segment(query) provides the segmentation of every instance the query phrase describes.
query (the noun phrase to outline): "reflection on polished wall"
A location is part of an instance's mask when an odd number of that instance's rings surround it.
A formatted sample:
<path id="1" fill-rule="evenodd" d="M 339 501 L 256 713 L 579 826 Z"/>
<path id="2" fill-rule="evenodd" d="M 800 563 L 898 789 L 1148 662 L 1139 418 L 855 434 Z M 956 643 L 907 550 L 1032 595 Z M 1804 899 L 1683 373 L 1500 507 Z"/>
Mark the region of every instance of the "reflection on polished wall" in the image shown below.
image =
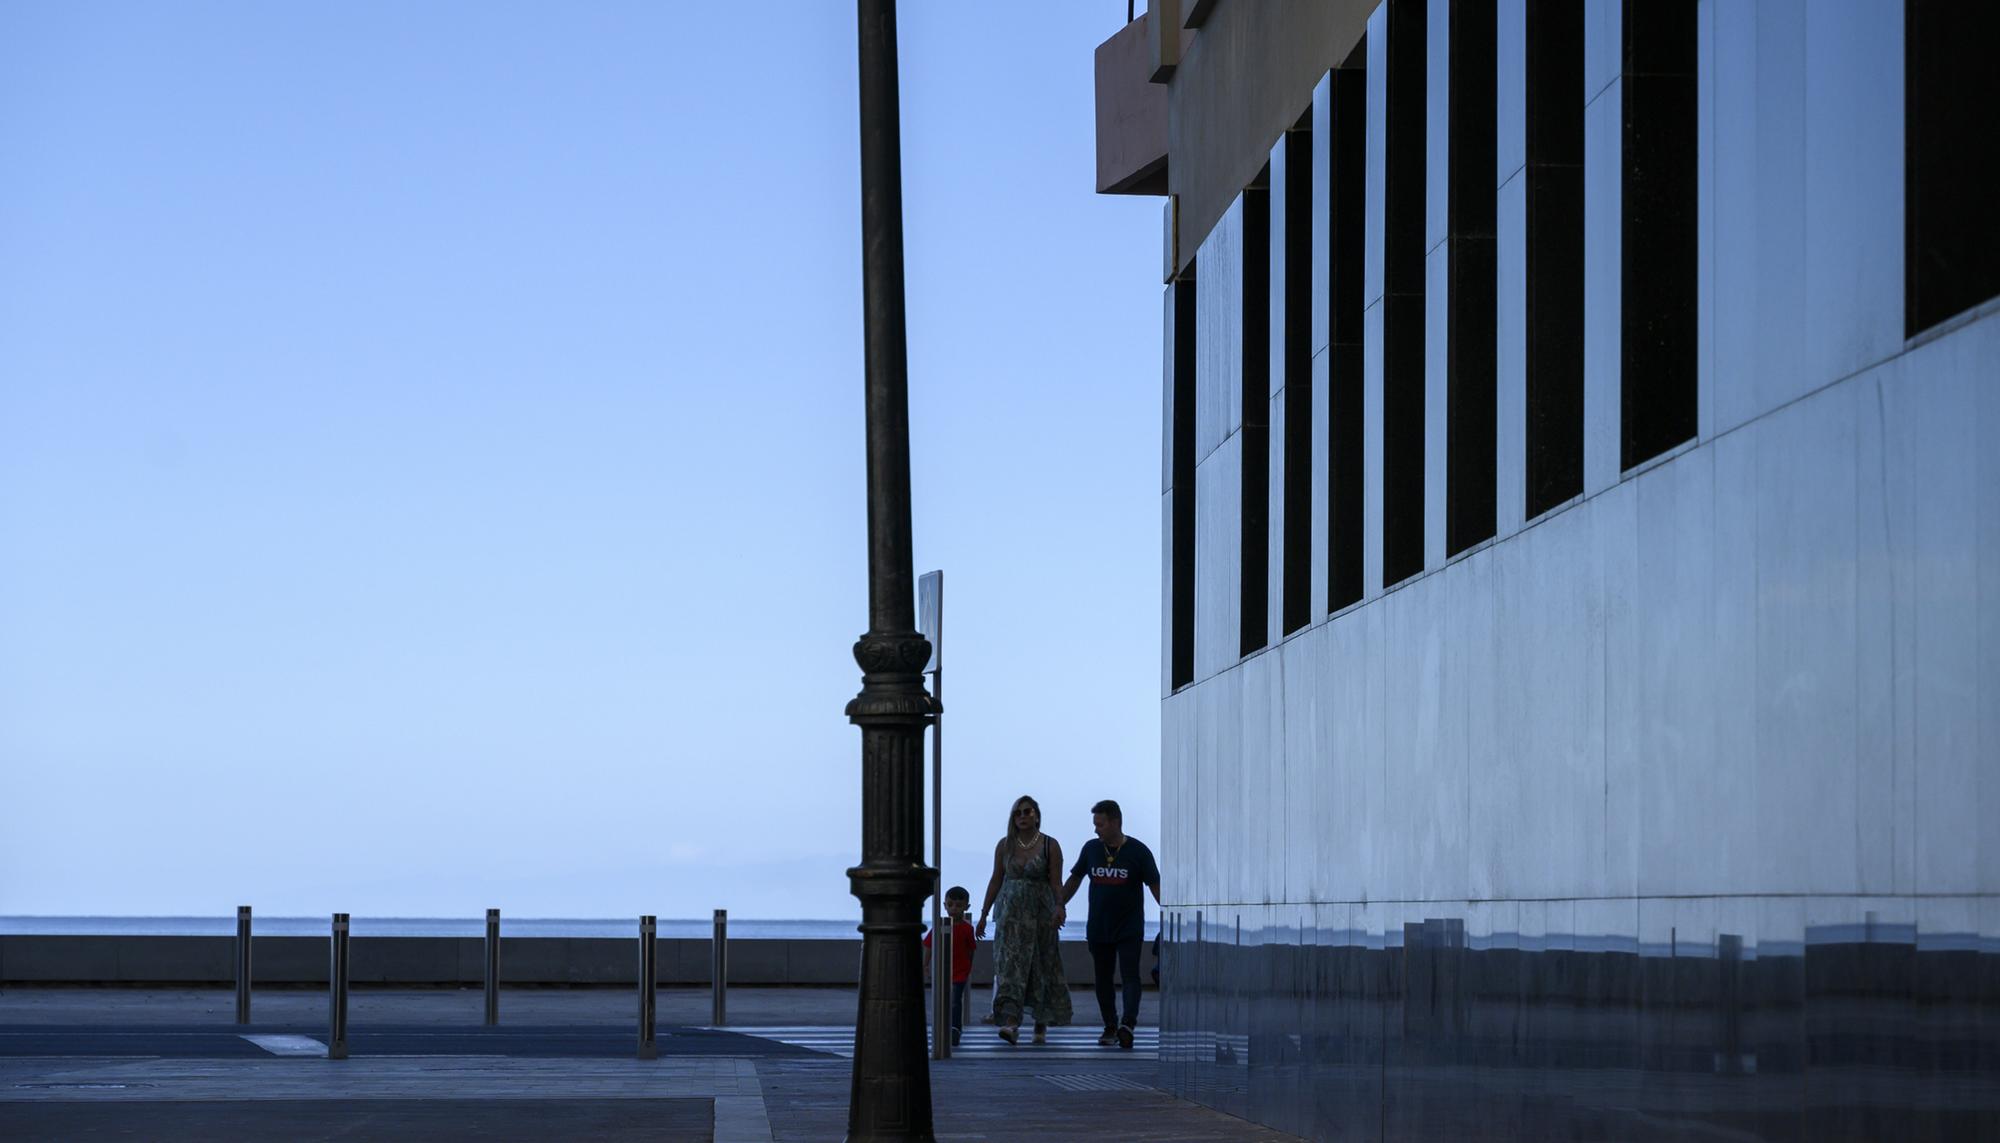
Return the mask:
<path id="1" fill-rule="evenodd" d="M 1973 899 L 1923 900 L 1913 911 L 1941 927 L 1889 920 L 1875 905 L 1908 917 L 1912 907 L 1874 899 L 1707 898 L 1674 900 L 1459 903 L 1453 915 L 1420 917 L 1423 907 L 1370 905 L 1272 906 L 1170 912 L 1160 1056 L 1163 1085 L 1183 1096 L 1311 1139 L 1585 1139 L 1986 1140 L 2000 1137 L 1994 1074 L 2000 1048 L 2000 942 L 1977 934 Z M 1576 917 L 1595 914 L 1611 924 L 1636 917 L 1617 932 L 1575 931 Z M 1858 922 L 1812 923 L 1813 914 L 1862 917 Z"/>
<path id="2" fill-rule="evenodd" d="M 1316 321 L 1309 371 L 1282 363 L 1288 179 L 1272 178 L 1226 212 L 1167 291 L 1162 872 L 1165 878 L 1161 1077 L 1174 1093 L 1313 1139 L 2000 1139 L 2000 370 L 2000 298 L 1920 330 L 1907 326 L 1905 112 L 1903 3 L 1694 3 L 1690 284 L 1695 365 L 1686 379 L 1692 433 L 1633 459 L 1630 377 L 1634 270 L 1620 261 L 1634 101 L 1661 107 L 1655 79 L 1618 30 L 1633 3 L 1583 2 L 1581 138 L 1580 493 L 1530 517 L 1527 476 L 1530 163 L 1519 100 L 1531 18 L 1561 5 L 1515 0 L 1498 4 L 1497 269 L 1497 431 L 1492 538 L 1459 548 L 1444 532 L 1451 489 L 1452 281 L 1449 136 L 1451 0 L 1396 0 L 1375 10 L 1352 66 L 1366 69 L 1367 257 L 1383 250 L 1391 63 L 1428 60 L 1426 141 L 1423 291 L 1403 298 L 1370 269 L 1354 355 Z M 1288 413 L 1315 419 L 1310 622 L 1287 632 L 1283 528 Z M 1346 603 L 1329 586 L 1331 510 L 1345 472 L 1362 481 L 1362 598 Z M 1417 505 L 1422 568 L 1403 578 L 1383 558 L 1384 515 Z M 1386 310 L 1420 306 L 1422 346 L 1383 349 Z M 1385 493 L 1384 450 L 1419 449 L 1421 483 Z M 1420 387 L 1423 417 L 1384 426 L 1385 388 Z M 1361 432 L 1328 423 L 1329 393 L 1358 389 Z M 1245 591 L 1243 555 L 1269 529 L 1268 583 Z M 1330 303 L 1324 230 L 1313 242 L 1315 310 Z M 1393 52 L 1392 10 L 1408 16 L 1427 50 Z M 1339 122 L 1330 78 L 1303 123 Z M 1357 440 L 1365 457 L 1346 470 L 1325 449 Z M 1244 257 L 1251 238 L 1271 244 L 1267 262 Z"/>

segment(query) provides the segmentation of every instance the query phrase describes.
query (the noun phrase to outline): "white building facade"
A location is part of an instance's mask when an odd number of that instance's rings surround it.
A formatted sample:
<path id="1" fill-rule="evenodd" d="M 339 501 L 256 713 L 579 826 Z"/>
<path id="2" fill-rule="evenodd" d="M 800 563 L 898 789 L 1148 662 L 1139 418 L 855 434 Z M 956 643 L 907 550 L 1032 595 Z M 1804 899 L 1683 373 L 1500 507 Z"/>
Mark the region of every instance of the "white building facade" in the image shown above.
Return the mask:
<path id="1" fill-rule="evenodd" d="M 1974 1138 L 2000 1130 L 2000 391 L 2000 266 L 1994 258 L 1996 20 L 1976 7 L 1893 0 L 1526 0 L 1300 4 L 1150 4 L 1154 81 L 1169 102 L 1163 478 L 1163 1079 L 1176 1093 L 1309 1138 Z M 1281 112 L 1261 137 L 1218 145 L 1219 124 L 1256 124 L 1259 100 Z M 1203 188 L 1235 162 L 1236 194 Z"/>

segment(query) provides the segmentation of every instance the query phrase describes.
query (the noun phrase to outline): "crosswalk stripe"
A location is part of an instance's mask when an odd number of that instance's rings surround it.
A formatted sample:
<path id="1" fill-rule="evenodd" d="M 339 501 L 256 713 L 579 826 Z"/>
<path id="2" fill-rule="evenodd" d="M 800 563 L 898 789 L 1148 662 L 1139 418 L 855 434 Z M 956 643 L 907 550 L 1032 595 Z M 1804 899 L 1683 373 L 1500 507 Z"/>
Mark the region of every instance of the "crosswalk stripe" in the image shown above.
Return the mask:
<path id="1" fill-rule="evenodd" d="M 276 1034 L 244 1034 L 242 1038 L 277 1056 L 296 1057 L 325 1057 L 327 1053 L 326 1045 L 313 1037 L 302 1035 Z"/>

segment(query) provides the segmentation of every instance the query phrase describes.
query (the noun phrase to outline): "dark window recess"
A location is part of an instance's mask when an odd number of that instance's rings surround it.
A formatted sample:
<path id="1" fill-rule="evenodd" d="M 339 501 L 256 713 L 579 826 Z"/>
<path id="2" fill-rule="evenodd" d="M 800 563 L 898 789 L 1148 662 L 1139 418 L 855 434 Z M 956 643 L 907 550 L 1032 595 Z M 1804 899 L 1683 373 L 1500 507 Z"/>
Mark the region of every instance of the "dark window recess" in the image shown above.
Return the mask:
<path id="1" fill-rule="evenodd" d="M 1267 645 L 1269 628 L 1270 474 L 1269 470 L 1270 248 L 1268 165 L 1253 186 L 1242 192 L 1241 335 L 1241 401 L 1244 422 L 1241 429 L 1240 570 L 1240 654 L 1247 655 Z"/>
<path id="2" fill-rule="evenodd" d="M 1367 111 L 1366 42 L 1365 35 L 1347 61 L 1332 73 L 1329 86 L 1328 143 L 1329 276 L 1328 421 L 1328 608 L 1335 611 L 1361 601 L 1364 594 L 1363 553 L 1364 427 L 1363 334 L 1365 309 L 1364 276 Z"/>
<path id="3" fill-rule="evenodd" d="M 1424 310 L 1426 170 L 1426 0 L 1387 0 L 1383 274 L 1382 325 L 1383 410 L 1383 510 L 1382 564 L 1385 587 L 1421 572 L 1424 558 Z"/>
<path id="4" fill-rule="evenodd" d="M 1621 355 L 1621 468 L 1631 468 L 1692 438 L 1697 433 L 1697 171 L 1696 0 L 1626 0 L 1623 6 Z"/>
<path id="5" fill-rule="evenodd" d="M 1528 0 L 1526 10 L 1525 236 L 1526 462 L 1525 516 L 1531 519 L 1578 495 L 1583 490 L 1583 241 L 1584 35 L 1582 0 Z"/>
<path id="6" fill-rule="evenodd" d="M 1283 136 L 1284 208 L 1282 277 L 1284 296 L 1282 344 L 1284 359 L 1284 408 L 1283 477 L 1284 483 L 1282 632 L 1286 635 L 1309 624 L 1311 616 L 1311 561 L 1313 446 L 1312 326 L 1311 319 L 1312 269 L 1313 133 L 1297 128 Z"/>
<path id="7" fill-rule="evenodd" d="M 1196 361 L 1196 283 L 1191 274 L 1173 283 L 1173 304 L 1171 462 L 1171 686 L 1176 689 L 1194 681 L 1194 640 L 1196 523 L 1195 430 Z"/>
<path id="8" fill-rule="evenodd" d="M 1488 3 L 1455 3 L 1449 6 L 1447 263 L 1446 366 L 1446 555 L 1453 555 L 1494 536 L 1496 511 L 1497 290 L 1496 95 L 1497 23 L 1495 5 Z"/>
<path id="9" fill-rule="evenodd" d="M 2000 132 L 1984 122 L 2000 104 L 2000 62 L 1993 57 L 2000 44 L 2000 5 L 1952 0 L 1907 0 L 1905 7 L 1905 69 L 1906 335 L 1913 335 L 2000 294 L 2000 226 L 1993 217 L 2000 198 Z"/>

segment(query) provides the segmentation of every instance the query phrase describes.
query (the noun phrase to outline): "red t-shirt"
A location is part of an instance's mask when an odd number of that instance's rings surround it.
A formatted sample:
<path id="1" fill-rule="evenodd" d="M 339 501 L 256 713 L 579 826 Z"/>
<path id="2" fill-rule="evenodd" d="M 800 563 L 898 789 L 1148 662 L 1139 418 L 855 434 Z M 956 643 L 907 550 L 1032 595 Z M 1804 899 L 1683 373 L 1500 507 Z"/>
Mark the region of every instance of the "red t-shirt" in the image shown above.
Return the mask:
<path id="1" fill-rule="evenodd" d="M 953 925 L 951 945 L 953 983 L 965 982 L 969 980 L 972 964 L 974 947 L 976 940 L 974 927 L 968 922 L 960 921 Z M 929 949 L 932 943 L 931 936 L 928 932 L 923 939 L 924 948 Z"/>

